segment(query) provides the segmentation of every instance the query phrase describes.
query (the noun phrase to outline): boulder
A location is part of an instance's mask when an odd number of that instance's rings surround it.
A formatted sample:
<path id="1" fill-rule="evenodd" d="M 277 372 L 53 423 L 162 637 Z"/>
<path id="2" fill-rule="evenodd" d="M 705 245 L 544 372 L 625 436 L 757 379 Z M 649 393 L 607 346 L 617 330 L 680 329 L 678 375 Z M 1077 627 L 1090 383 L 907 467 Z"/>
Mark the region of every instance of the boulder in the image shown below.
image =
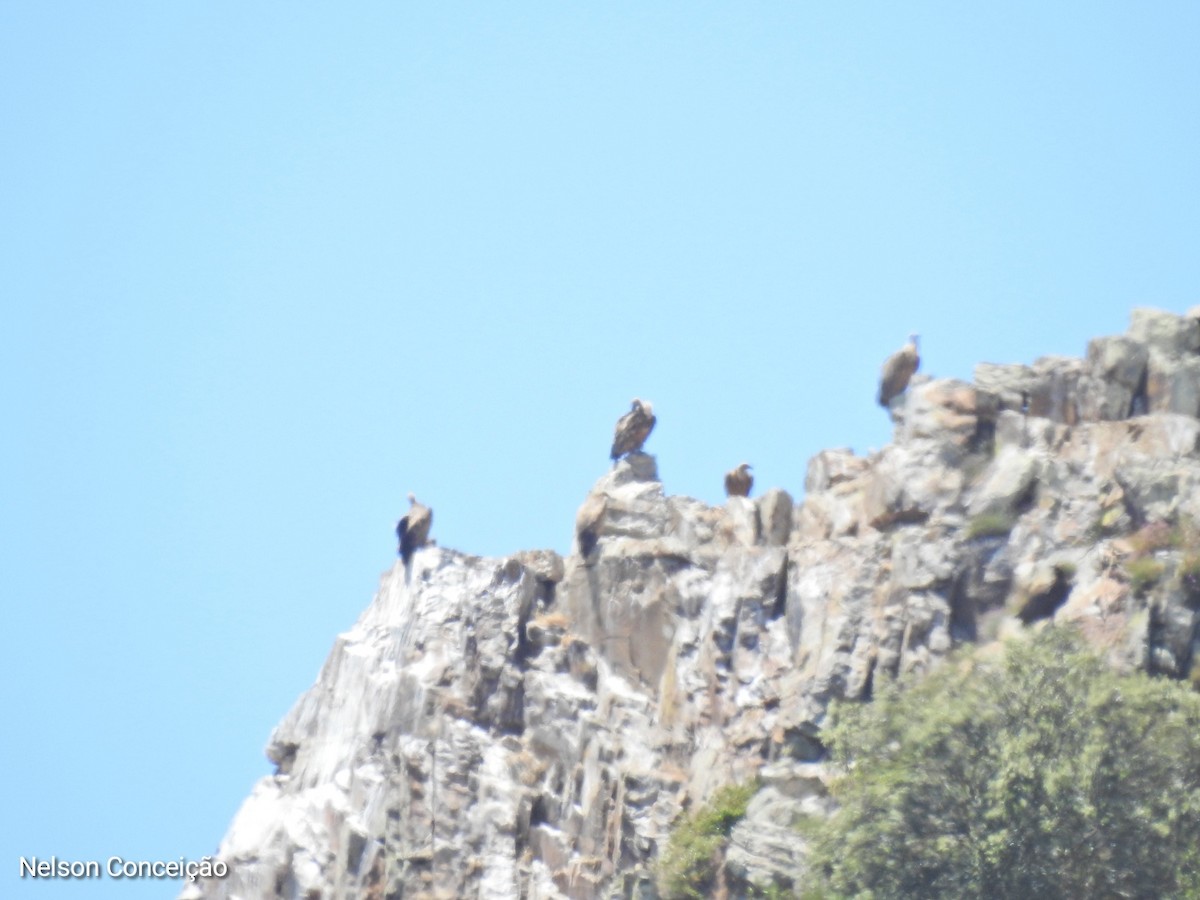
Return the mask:
<path id="1" fill-rule="evenodd" d="M 1132 310 L 1129 333 L 1132 339 L 1158 351 L 1170 358 L 1194 354 L 1200 351 L 1200 320 L 1192 316 L 1181 316 L 1161 310 L 1146 308 L 1140 308 Z"/>
<path id="2" fill-rule="evenodd" d="M 1040 470 L 1040 462 L 1036 453 L 1009 445 L 999 449 L 979 487 L 974 492 L 968 504 L 968 513 L 973 516 L 992 514 L 1014 518 L 1022 506 L 1030 501 Z"/>

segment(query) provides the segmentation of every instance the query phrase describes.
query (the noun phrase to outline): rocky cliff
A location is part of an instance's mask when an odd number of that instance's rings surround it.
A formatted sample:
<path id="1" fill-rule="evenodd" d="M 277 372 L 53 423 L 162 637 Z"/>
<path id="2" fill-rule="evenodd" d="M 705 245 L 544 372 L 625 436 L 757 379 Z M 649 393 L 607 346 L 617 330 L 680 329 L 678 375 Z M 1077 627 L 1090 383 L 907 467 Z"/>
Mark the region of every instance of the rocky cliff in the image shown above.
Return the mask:
<path id="1" fill-rule="evenodd" d="M 316 682 L 276 729 L 266 752 L 277 768 L 245 801 L 219 848 L 231 874 L 189 887 L 184 898 L 655 897 L 655 861 L 681 811 L 704 801 L 720 786 L 757 777 L 761 786 L 731 838 L 721 888 L 736 897 L 753 884 L 791 885 L 803 877 L 804 842 L 793 820 L 826 809 L 821 723 L 831 698 L 869 698 L 874 683 L 933 666 L 958 643 L 992 641 L 1049 620 L 1072 620 L 1118 664 L 1181 678 L 1192 674 L 1200 585 L 1200 317 L 1136 309 L 1127 335 L 1092 340 L 1085 359 L 1049 358 L 1027 365 L 980 365 L 973 383 L 918 377 L 893 404 L 894 442 L 868 457 L 831 449 L 811 459 L 802 503 L 778 489 L 716 508 L 663 493 L 653 457 L 634 453 L 596 483 L 577 515 L 577 545 L 566 559 L 546 550 L 490 560 L 432 546 L 417 552 L 408 573 L 397 563 L 356 625 L 338 638 Z"/>

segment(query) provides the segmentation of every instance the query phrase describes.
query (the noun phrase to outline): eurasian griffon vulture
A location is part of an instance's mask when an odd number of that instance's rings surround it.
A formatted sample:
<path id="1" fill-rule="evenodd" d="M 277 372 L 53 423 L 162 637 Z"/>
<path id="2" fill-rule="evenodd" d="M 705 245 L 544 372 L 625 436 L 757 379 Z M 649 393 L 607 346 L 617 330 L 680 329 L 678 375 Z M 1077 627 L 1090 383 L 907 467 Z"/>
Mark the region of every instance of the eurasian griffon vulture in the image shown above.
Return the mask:
<path id="1" fill-rule="evenodd" d="M 725 474 L 724 484 L 727 496 L 748 497 L 753 485 L 753 476 L 749 473 L 752 467 L 747 463 L 743 463 Z"/>
<path id="2" fill-rule="evenodd" d="M 882 407 L 888 408 L 892 400 L 906 389 L 912 376 L 919 369 L 920 359 L 918 349 L 919 336 L 913 333 L 909 338 L 909 342 L 899 351 L 889 357 L 882 367 L 879 391 L 877 400 Z"/>
<path id="3" fill-rule="evenodd" d="M 656 421 L 651 404 L 635 398 L 632 402 L 631 410 L 622 416 L 616 424 L 613 443 L 610 456 L 614 463 L 626 454 L 640 450 L 654 427 Z"/>
<path id="4" fill-rule="evenodd" d="M 399 553 L 406 568 L 415 552 L 426 544 L 432 522 L 432 512 L 430 508 L 417 502 L 414 493 L 409 493 L 410 510 L 397 524 L 396 532 L 399 540 Z"/>

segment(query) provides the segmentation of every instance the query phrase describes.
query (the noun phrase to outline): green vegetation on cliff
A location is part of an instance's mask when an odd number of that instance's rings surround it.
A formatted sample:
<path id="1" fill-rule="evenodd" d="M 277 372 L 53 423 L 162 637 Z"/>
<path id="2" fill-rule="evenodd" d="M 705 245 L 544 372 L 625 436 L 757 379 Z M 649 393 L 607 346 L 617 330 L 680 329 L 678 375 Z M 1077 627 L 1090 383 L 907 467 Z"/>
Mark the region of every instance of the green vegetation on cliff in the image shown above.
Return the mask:
<path id="1" fill-rule="evenodd" d="M 808 892 L 831 897 L 1011 898 L 1050 897 L 1200 897 L 1200 696 L 1177 682 L 1112 672 L 1070 632 L 1056 627 L 1026 641 L 1011 642 L 1002 654 L 963 653 L 916 685 L 883 688 L 872 703 L 835 705 L 826 737 L 835 762 L 845 773 L 834 786 L 841 808 L 817 837 L 810 861 L 816 882 Z"/>
<path id="2" fill-rule="evenodd" d="M 745 816 L 747 805 L 759 786 L 755 781 L 739 785 L 728 785 L 719 790 L 708 805 L 683 817 L 672 832 L 659 866 L 659 885 L 663 895 L 670 900 L 698 900 L 712 896 L 717 882 L 722 855 L 733 827 Z"/>

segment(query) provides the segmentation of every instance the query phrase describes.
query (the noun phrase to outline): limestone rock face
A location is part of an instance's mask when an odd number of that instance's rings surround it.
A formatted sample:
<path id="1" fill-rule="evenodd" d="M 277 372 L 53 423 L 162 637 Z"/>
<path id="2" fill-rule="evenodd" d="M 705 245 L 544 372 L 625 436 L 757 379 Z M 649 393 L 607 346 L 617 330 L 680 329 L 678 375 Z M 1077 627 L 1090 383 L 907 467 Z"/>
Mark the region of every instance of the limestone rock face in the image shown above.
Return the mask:
<path id="1" fill-rule="evenodd" d="M 803 882 L 805 871 L 804 862 L 808 844 L 798 826 L 805 818 L 828 815 L 833 809 L 827 786 L 828 776 L 822 765 L 777 761 L 764 766 L 759 774 L 760 788 L 748 805 L 745 818 L 734 827 L 726 859 L 728 878 L 734 896 L 753 896 L 754 889 L 786 888 Z"/>
<path id="2" fill-rule="evenodd" d="M 1039 471 L 1038 455 L 1012 445 L 1001 448 L 988 468 L 986 476 L 973 496 L 968 511 L 975 515 L 990 513 L 1013 516 L 1028 498 L 1036 483 Z"/>
<path id="3" fill-rule="evenodd" d="M 656 863 L 683 811 L 703 804 L 723 785 L 757 779 L 760 788 L 726 845 L 720 887 L 730 897 L 803 884 L 806 844 L 796 822 L 831 810 L 820 730 L 832 699 L 869 699 L 880 681 L 933 668 L 958 644 L 996 640 L 1053 621 L 1072 621 L 1117 664 L 1185 678 L 1198 662 L 1200 584 L 1200 317 L 1137 310 L 1129 335 L 1092 340 L 1085 359 L 1046 358 L 1029 365 L 980 365 L 973 383 L 917 376 L 892 406 L 894 443 L 866 457 L 845 449 L 824 451 L 810 460 L 802 503 L 778 488 L 717 507 L 664 493 L 653 456 L 633 452 L 600 478 L 579 508 L 573 552 L 528 551 L 506 559 L 483 559 L 432 546 L 416 552 L 410 571 L 394 567 L 355 626 L 338 638 L 316 682 L 277 728 L 266 751 L 276 768 L 247 798 L 218 849 L 230 875 L 188 886 L 185 898 L 656 897 Z"/>

